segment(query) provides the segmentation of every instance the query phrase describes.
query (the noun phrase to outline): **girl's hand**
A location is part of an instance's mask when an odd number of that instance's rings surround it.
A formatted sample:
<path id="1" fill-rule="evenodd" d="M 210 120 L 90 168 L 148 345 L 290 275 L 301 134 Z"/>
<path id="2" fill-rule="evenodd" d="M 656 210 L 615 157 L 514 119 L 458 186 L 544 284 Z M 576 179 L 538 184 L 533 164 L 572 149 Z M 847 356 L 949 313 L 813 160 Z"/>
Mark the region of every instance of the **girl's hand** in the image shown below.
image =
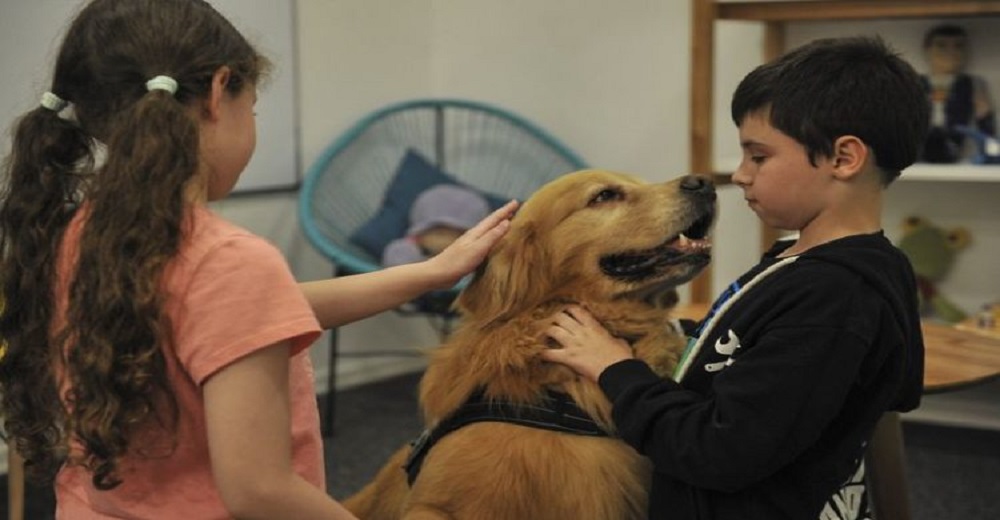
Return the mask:
<path id="1" fill-rule="evenodd" d="M 513 200 L 486 217 L 475 226 L 468 230 L 446 248 L 438 254 L 425 261 L 427 265 L 439 273 L 442 280 L 441 289 L 453 287 L 462 277 L 476 269 L 483 261 L 491 249 L 509 230 L 511 219 L 518 206 L 518 202 Z"/>
<path id="2" fill-rule="evenodd" d="M 578 306 L 570 306 L 553 316 L 552 323 L 546 330 L 546 335 L 558 343 L 562 348 L 552 348 L 542 351 L 541 356 L 542 360 L 563 364 L 596 383 L 600 375 L 607 367 L 620 361 L 634 357 L 631 349 L 626 341 L 613 336 L 586 310 Z"/>

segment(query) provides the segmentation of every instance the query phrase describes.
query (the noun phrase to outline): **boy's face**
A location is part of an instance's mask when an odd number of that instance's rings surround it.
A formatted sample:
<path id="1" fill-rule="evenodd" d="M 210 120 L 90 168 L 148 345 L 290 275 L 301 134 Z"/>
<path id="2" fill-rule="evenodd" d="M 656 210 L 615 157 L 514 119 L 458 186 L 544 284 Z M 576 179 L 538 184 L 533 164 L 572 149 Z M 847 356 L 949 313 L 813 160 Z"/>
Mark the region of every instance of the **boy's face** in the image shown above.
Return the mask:
<path id="1" fill-rule="evenodd" d="M 831 176 L 826 174 L 832 166 L 832 160 L 822 157 L 816 157 L 816 166 L 811 164 L 805 146 L 770 125 L 768 112 L 764 110 L 747 115 L 739 126 L 739 136 L 743 152 L 740 164 L 731 180 L 743 189 L 745 200 L 762 221 L 775 228 L 786 230 L 801 230 L 821 213 L 828 195 Z"/>

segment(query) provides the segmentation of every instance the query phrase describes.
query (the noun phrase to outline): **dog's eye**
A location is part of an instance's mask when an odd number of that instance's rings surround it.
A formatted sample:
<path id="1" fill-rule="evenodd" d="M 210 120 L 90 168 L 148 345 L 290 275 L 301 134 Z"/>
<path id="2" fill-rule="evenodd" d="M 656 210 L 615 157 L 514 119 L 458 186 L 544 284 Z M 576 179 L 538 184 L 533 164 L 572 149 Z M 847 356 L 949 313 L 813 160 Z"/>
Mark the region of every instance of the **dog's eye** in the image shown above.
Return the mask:
<path id="1" fill-rule="evenodd" d="M 597 193 L 589 202 L 589 205 L 594 205 L 616 200 L 620 200 L 624 197 L 624 193 L 621 190 L 612 188 L 606 188 Z"/>

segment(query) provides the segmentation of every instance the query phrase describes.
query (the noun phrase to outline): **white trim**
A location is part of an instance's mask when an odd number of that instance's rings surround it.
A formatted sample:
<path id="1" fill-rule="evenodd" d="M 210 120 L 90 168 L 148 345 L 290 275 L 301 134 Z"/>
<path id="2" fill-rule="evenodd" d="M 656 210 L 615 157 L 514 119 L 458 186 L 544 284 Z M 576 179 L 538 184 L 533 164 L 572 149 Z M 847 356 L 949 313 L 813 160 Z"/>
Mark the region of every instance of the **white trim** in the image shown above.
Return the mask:
<path id="1" fill-rule="evenodd" d="M 942 425 L 946 426 L 1000 431 L 1000 410 L 997 406 L 997 401 L 1000 394 L 1000 379 L 962 389 L 923 395 L 919 408 L 900 416 L 904 421 Z"/>
<path id="2" fill-rule="evenodd" d="M 681 365 L 675 371 L 674 380 L 680 382 L 686 374 L 693 360 L 720 319 L 728 310 L 744 293 L 777 270 L 797 260 L 799 256 L 792 256 L 781 260 L 767 268 L 752 279 L 726 300 L 723 304 L 710 318 L 693 346 L 685 352 Z"/>

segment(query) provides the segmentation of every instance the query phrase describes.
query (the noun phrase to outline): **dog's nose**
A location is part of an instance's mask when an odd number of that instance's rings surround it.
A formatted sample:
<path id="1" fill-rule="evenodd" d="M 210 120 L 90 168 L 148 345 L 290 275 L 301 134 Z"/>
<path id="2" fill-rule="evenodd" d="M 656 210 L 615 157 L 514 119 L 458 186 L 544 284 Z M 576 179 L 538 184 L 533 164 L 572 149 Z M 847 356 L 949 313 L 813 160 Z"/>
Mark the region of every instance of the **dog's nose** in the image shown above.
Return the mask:
<path id="1" fill-rule="evenodd" d="M 711 180 L 707 177 L 699 175 L 690 175 L 683 177 L 680 183 L 680 189 L 687 194 L 704 197 L 715 200 L 715 192 L 714 185 Z"/>

